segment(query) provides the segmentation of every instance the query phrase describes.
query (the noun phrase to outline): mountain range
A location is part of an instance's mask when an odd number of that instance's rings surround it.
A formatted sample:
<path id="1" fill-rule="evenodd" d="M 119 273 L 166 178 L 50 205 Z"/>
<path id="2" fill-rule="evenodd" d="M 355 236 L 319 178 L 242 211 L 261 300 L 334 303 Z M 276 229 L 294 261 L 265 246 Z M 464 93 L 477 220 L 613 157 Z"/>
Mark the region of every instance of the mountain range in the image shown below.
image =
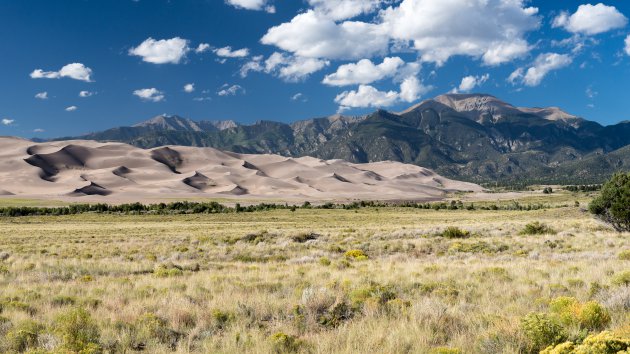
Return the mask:
<path id="1" fill-rule="evenodd" d="M 171 145 L 210 147 L 241 153 L 259 154 L 263 153 L 278 154 L 290 157 L 310 156 L 325 159 L 341 159 L 356 163 L 365 163 L 388 160 L 414 164 L 432 169 L 447 177 L 479 183 L 511 184 L 516 183 L 599 183 L 615 171 L 630 169 L 630 121 L 607 126 L 572 115 L 557 107 L 535 108 L 516 107 L 488 94 L 447 94 L 423 101 L 401 112 L 379 110 L 364 116 L 336 115 L 287 123 L 263 120 L 246 126 L 232 121 L 195 121 L 177 116 L 161 115 L 130 127 L 120 127 L 76 137 L 65 137 L 58 140 L 73 139 L 122 142 L 143 148 Z"/>

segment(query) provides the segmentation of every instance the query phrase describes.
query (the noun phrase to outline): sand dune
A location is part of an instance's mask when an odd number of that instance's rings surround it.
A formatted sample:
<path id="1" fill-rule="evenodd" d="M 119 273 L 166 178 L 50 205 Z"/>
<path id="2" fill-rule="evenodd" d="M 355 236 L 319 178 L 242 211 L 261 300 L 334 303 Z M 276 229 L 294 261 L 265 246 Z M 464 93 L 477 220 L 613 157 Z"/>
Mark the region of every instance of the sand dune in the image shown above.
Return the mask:
<path id="1" fill-rule="evenodd" d="M 310 157 L 290 158 L 277 155 L 253 155 L 224 152 L 210 148 L 168 146 L 146 150 L 119 143 L 100 143 L 92 141 L 76 141 L 37 143 L 17 138 L 0 138 L 0 196 L 7 197 L 53 198 L 92 201 L 146 201 L 179 198 L 240 198 L 286 200 L 384 200 L 399 199 L 432 200 L 442 198 L 447 191 L 482 191 L 479 185 L 446 179 L 425 168 L 390 161 L 362 164 L 355 164 L 340 160 L 322 160 Z"/>

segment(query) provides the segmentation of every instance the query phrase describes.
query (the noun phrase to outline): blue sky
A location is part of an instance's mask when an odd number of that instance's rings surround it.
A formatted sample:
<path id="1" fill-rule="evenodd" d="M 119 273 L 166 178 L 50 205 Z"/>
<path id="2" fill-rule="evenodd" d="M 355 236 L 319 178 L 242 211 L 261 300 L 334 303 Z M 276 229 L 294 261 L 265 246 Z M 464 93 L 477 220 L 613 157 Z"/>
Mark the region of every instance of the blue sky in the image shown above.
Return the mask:
<path id="1" fill-rule="evenodd" d="M 53 137 L 75 135 L 122 125 L 130 125 L 162 113 L 175 114 L 194 119 L 229 119 L 248 124 L 262 119 L 288 122 L 338 113 L 362 114 L 382 108 L 398 112 L 418 101 L 448 92 L 480 92 L 492 94 L 518 106 L 559 106 L 569 112 L 607 125 L 630 118 L 630 25 L 630 4 L 624 0 L 610 0 L 605 3 L 574 1 L 458 0 L 127 0 L 106 1 L 90 0 L 5 0 L 0 2 L 0 134 L 30 137 Z"/>

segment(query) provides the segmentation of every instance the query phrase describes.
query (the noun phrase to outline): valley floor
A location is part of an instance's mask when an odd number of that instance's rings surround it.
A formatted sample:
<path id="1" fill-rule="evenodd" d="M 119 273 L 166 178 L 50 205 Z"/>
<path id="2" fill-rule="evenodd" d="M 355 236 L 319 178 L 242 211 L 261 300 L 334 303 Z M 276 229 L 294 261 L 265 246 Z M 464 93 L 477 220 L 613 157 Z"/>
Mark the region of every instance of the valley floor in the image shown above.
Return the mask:
<path id="1" fill-rule="evenodd" d="M 80 215 L 56 217 L 0 218 L 0 352 L 23 351 L 28 349 L 121 352 L 140 350 L 152 353 L 310 352 L 315 353 L 514 353 L 543 349 L 523 326 L 523 318 L 532 312 L 550 314 L 552 301 L 562 296 L 575 297 L 577 306 L 594 299 L 611 317 L 588 328 L 570 323 L 561 328 L 565 340 L 580 340 L 592 332 L 630 330 L 630 260 L 621 260 L 630 248 L 630 235 L 616 233 L 571 203 L 571 206 L 531 211 L 440 211 L 405 208 L 367 208 L 356 210 L 279 210 L 267 212 L 161 216 Z M 557 232 L 538 235 L 520 235 L 527 223 L 542 222 Z M 448 238 L 440 235 L 450 225 L 471 233 L 468 238 Z"/>

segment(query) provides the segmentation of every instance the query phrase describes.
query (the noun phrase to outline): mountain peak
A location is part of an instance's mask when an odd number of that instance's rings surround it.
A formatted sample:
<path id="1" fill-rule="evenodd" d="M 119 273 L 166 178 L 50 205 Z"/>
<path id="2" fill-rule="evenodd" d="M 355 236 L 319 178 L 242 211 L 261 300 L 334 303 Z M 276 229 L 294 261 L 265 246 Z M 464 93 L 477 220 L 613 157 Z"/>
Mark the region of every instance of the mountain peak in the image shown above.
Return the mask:
<path id="1" fill-rule="evenodd" d="M 140 127 L 163 130 L 171 130 L 202 131 L 198 124 L 192 120 L 175 115 L 170 115 L 162 114 L 164 115 L 159 115 L 148 120 L 138 123 L 132 127 Z"/>

